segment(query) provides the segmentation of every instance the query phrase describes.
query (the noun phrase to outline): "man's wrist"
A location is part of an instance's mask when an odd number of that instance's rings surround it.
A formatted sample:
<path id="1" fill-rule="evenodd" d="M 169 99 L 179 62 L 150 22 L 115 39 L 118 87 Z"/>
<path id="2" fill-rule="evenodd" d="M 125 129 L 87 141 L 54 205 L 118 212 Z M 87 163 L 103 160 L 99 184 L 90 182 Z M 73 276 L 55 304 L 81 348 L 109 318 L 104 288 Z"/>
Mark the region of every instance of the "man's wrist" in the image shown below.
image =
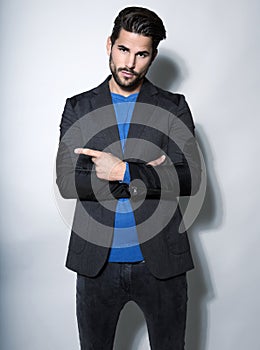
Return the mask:
<path id="1" fill-rule="evenodd" d="M 116 174 L 117 179 L 115 180 L 122 181 L 123 181 L 126 169 L 126 163 L 123 161 L 122 161 L 118 164 L 117 169 L 117 176 Z"/>

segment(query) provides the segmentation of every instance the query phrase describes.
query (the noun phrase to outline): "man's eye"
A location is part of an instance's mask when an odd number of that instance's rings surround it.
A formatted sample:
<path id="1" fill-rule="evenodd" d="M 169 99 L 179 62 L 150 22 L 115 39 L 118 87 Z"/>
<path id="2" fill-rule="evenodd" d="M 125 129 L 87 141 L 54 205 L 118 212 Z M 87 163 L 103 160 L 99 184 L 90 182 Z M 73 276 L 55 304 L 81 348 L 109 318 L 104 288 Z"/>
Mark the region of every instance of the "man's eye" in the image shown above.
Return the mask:
<path id="1" fill-rule="evenodd" d="M 127 49 L 125 48 L 119 48 L 119 50 L 123 52 L 127 52 Z"/>
<path id="2" fill-rule="evenodd" d="M 140 53 L 138 54 L 139 56 L 140 57 L 144 58 L 147 57 L 147 54 L 145 53 Z"/>

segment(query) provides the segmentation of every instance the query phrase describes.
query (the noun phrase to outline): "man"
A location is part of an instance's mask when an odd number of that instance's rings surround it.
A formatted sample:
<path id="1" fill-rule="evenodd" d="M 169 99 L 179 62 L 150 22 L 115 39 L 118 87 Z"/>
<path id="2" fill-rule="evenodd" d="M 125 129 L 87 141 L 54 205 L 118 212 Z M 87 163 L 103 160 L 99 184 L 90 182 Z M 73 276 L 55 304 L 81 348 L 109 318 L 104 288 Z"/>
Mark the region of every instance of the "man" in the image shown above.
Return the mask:
<path id="1" fill-rule="evenodd" d="M 200 181 L 200 163 L 194 135 L 194 126 L 188 106 L 183 95 L 166 92 L 155 86 L 144 77 L 156 56 L 158 43 L 166 37 L 163 23 L 155 13 L 147 9 L 138 7 L 129 7 L 122 10 L 115 20 L 112 35 L 106 40 L 111 75 L 97 88 L 67 99 L 61 123 L 61 134 L 57 160 L 57 183 L 63 198 L 77 198 L 77 202 L 66 265 L 70 269 L 77 272 L 77 316 L 81 348 L 85 350 L 112 349 L 116 327 L 120 312 L 126 303 L 131 300 L 137 303 L 143 312 L 147 323 L 150 344 L 152 350 L 184 349 L 187 296 L 186 272 L 193 268 L 193 264 L 186 232 L 181 232 L 182 217 L 178 205 L 177 196 L 191 196 L 198 190 Z"/>

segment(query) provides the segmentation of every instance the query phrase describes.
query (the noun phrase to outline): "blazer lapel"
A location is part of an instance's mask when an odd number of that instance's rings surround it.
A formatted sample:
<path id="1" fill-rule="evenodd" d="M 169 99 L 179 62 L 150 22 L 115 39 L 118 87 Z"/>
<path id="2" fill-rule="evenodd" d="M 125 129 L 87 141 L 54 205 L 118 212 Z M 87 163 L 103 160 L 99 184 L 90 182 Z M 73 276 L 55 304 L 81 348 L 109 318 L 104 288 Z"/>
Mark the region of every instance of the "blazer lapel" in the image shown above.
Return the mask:
<path id="1" fill-rule="evenodd" d="M 91 104 L 93 112 L 95 116 L 95 121 L 97 124 L 97 130 L 101 131 L 102 139 L 102 143 L 104 146 L 106 151 L 109 152 L 122 159 L 123 157 L 116 117 L 114 108 L 108 83 L 110 78 L 110 75 L 102 84 L 93 90 L 94 97 L 91 100 Z"/>
<path id="2" fill-rule="evenodd" d="M 158 105 L 158 100 L 157 96 L 158 92 L 157 88 L 150 82 L 145 78 L 141 89 L 136 102 L 132 118 L 125 147 L 125 158 L 131 158 L 131 155 L 135 154 L 135 148 L 139 146 L 139 144 L 130 140 L 132 138 L 136 139 L 140 139 L 143 132 L 146 126 L 149 125 L 149 121 L 156 110 L 156 106 Z"/>

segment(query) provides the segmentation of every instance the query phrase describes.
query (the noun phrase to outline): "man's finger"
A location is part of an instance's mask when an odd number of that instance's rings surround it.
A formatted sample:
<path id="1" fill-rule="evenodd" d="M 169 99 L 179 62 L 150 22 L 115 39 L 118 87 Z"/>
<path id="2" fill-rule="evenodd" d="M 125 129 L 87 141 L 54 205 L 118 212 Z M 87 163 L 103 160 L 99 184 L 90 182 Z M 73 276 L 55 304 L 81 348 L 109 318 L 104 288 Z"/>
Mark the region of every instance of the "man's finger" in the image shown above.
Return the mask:
<path id="1" fill-rule="evenodd" d="M 165 155 L 162 155 L 162 156 L 154 160 L 147 163 L 147 165 L 156 166 L 160 165 L 164 162 L 166 158 Z"/>
<path id="2" fill-rule="evenodd" d="M 100 151 L 84 148 L 76 148 L 74 151 L 74 153 L 78 154 L 82 154 L 93 157 L 98 157 L 100 156 L 102 152 Z"/>

